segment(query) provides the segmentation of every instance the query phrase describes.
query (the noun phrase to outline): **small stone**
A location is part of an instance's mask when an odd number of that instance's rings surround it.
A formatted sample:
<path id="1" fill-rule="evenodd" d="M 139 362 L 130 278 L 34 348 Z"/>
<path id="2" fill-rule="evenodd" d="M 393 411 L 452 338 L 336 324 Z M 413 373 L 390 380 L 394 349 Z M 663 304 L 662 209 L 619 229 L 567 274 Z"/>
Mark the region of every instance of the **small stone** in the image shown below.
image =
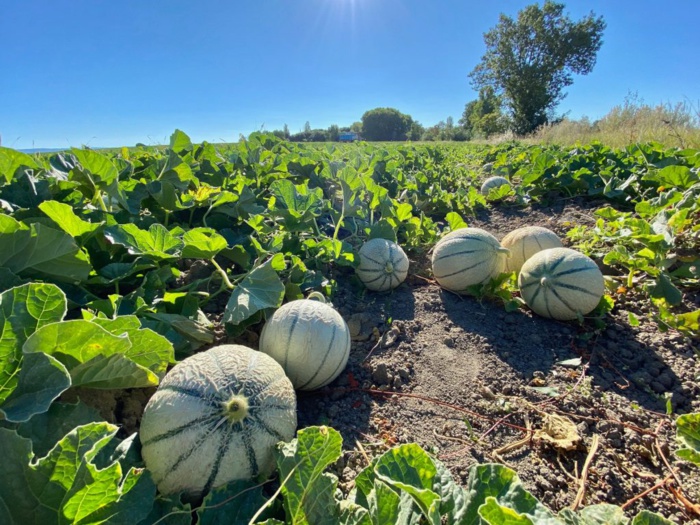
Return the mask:
<path id="1" fill-rule="evenodd" d="M 372 379 L 376 385 L 388 385 L 391 380 L 388 369 L 385 363 L 379 363 L 374 369 L 372 373 Z"/>
<path id="2" fill-rule="evenodd" d="M 450 348 L 454 348 L 455 346 L 455 342 L 453 338 L 451 337 L 446 337 L 443 341 L 444 344 Z"/>

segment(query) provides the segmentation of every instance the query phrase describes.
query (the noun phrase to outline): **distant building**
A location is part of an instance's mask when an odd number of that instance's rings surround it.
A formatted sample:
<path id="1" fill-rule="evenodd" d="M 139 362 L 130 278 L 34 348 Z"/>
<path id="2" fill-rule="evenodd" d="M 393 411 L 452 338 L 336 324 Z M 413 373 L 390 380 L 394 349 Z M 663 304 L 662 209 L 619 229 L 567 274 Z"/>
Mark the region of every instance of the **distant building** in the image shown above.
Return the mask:
<path id="1" fill-rule="evenodd" d="M 351 142 L 360 140 L 360 136 L 358 133 L 354 132 L 340 132 L 339 137 L 339 141 L 342 142 Z"/>

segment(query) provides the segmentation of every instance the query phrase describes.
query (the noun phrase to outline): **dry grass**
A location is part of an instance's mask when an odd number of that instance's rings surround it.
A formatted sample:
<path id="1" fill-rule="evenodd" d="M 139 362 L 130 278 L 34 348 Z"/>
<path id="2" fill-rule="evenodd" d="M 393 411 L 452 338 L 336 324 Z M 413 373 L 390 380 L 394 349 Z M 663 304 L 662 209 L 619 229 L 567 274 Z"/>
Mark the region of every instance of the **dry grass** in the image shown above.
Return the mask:
<path id="1" fill-rule="evenodd" d="M 540 128 L 529 140 L 538 143 L 570 145 L 576 143 L 587 143 L 593 141 L 599 141 L 609 146 L 622 147 L 634 142 L 657 142 L 671 147 L 692 148 L 700 148 L 700 105 L 694 105 L 689 102 L 681 102 L 674 105 L 668 103 L 651 106 L 646 104 L 634 95 L 629 95 L 622 105 L 616 106 L 604 117 L 592 123 L 585 117 L 580 120 L 571 120 L 565 119 L 558 123 Z"/>

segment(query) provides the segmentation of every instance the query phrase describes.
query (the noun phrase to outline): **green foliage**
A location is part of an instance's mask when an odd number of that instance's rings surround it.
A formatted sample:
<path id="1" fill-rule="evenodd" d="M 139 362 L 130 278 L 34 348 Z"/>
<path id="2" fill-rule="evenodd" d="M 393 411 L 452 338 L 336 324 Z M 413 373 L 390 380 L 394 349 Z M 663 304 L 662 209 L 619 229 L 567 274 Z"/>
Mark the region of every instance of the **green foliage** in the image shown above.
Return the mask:
<path id="1" fill-rule="evenodd" d="M 493 135 L 505 132 L 509 125 L 507 117 L 502 112 L 502 102 L 501 97 L 497 95 L 493 87 L 488 85 L 480 88 L 478 99 L 470 102 L 466 104 L 462 117 L 459 122 L 466 132 L 469 137 L 482 137 L 487 138 Z"/>
<path id="2" fill-rule="evenodd" d="M 506 104 L 512 113 L 513 129 L 517 134 L 528 134 L 549 121 L 551 113 L 564 96 L 563 89 L 573 83 L 572 74 L 588 74 L 595 64 L 596 54 L 602 45 L 602 35 L 605 25 L 602 17 L 596 18 L 593 13 L 574 23 L 564 12 L 565 5 L 547 0 L 541 7 L 537 4 L 528 6 L 518 13 L 517 21 L 501 13 L 499 23 L 484 35 L 487 50 L 480 62 L 470 74 L 473 84 L 479 88 L 490 86 L 503 95 Z"/>
<path id="3" fill-rule="evenodd" d="M 404 114 L 393 108 L 375 108 L 364 113 L 362 117 L 362 135 L 364 139 L 371 141 L 391 141 L 406 140 L 409 134 L 412 130 L 413 120 L 409 115 Z"/>
<path id="4" fill-rule="evenodd" d="M 682 448 L 676 452 L 678 456 L 687 461 L 689 461 L 700 467 L 700 413 L 692 413 L 679 416 L 676 422 L 677 428 L 677 439 Z"/>

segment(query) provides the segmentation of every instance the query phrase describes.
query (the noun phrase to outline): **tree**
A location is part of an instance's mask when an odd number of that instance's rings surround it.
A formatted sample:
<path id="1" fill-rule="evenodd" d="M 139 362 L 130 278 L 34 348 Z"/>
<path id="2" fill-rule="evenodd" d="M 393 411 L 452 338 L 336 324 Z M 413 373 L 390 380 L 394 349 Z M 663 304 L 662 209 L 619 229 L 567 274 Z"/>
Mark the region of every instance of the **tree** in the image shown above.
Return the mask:
<path id="1" fill-rule="evenodd" d="M 502 111 L 502 102 L 492 86 L 485 86 L 480 90 L 478 99 L 471 101 L 465 105 L 465 109 L 459 123 L 470 137 L 478 136 L 487 137 L 499 133 L 505 132 L 508 126 L 508 122 L 506 117 Z"/>
<path id="2" fill-rule="evenodd" d="M 528 6 L 518 13 L 517 21 L 501 13 L 498 25 L 483 35 L 487 49 L 480 62 L 470 74 L 474 88 L 491 86 L 503 97 L 512 114 L 513 130 L 520 134 L 529 133 L 549 121 L 555 108 L 565 95 L 563 89 L 573 83 L 572 74 L 589 74 L 594 67 L 597 53 L 602 44 L 602 35 L 606 25 L 602 17 L 596 17 L 593 13 L 574 23 L 564 12 L 564 4 L 546 0 L 542 8 L 537 4 Z"/>
<path id="3" fill-rule="evenodd" d="M 329 126 L 328 130 L 327 131 L 327 137 L 329 141 L 337 142 L 339 139 L 340 129 L 338 125 L 332 124 L 334 125 Z"/>
<path id="4" fill-rule="evenodd" d="M 364 113 L 362 117 L 362 134 L 364 139 L 371 141 L 389 141 L 406 140 L 413 124 L 413 119 L 408 115 L 404 114 L 393 108 L 375 108 Z"/>

